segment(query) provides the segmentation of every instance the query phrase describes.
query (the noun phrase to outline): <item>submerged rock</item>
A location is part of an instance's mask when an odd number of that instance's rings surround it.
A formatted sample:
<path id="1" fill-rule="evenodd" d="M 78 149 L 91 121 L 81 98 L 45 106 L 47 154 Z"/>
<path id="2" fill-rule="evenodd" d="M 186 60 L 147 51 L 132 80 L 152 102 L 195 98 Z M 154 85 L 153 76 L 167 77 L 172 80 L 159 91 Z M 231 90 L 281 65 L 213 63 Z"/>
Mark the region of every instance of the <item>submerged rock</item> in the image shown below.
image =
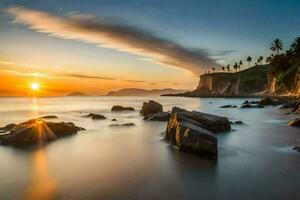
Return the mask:
<path id="1" fill-rule="evenodd" d="M 168 121 L 170 119 L 170 115 L 172 115 L 168 112 L 160 112 L 152 114 L 146 116 L 145 118 L 144 116 L 144 120 L 155 121 Z"/>
<path id="2" fill-rule="evenodd" d="M 237 121 L 230 121 L 230 124 L 243 125 L 245 123 L 239 120 Z"/>
<path id="3" fill-rule="evenodd" d="M 37 118 L 44 119 L 57 119 L 58 117 L 54 115 L 48 115 L 39 117 Z"/>
<path id="4" fill-rule="evenodd" d="M 245 100 L 242 104 L 242 105 L 245 104 L 249 104 L 251 103 L 247 100 Z"/>
<path id="5" fill-rule="evenodd" d="M 264 106 L 259 104 L 253 105 L 248 104 L 244 104 L 239 107 L 241 108 L 264 108 Z"/>
<path id="6" fill-rule="evenodd" d="M 134 111 L 136 110 L 132 107 L 125 107 L 118 105 L 114 105 L 111 109 L 112 112 L 121 111 Z"/>
<path id="7" fill-rule="evenodd" d="M 296 118 L 295 120 L 288 123 L 289 126 L 293 126 L 300 127 L 300 118 Z"/>
<path id="8" fill-rule="evenodd" d="M 163 106 L 159 103 L 152 100 L 148 101 L 150 102 L 144 102 L 142 108 L 140 112 L 143 116 L 147 116 L 155 113 L 162 112 L 163 110 Z"/>
<path id="9" fill-rule="evenodd" d="M 225 106 L 220 106 L 220 108 L 236 108 L 238 106 L 232 105 L 223 105 Z"/>
<path id="10" fill-rule="evenodd" d="M 0 136 L 0 143 L 4 145 L 21 146 L 25 146 L 38 144 L 38 145 L 47 143 L 51 141 L 56 140 L 57 138 L 71 135 L 75 134 L 80 131 L 85 129 L 80 127 L 75 126 L 72 122 L 67 123 L 65 122 L 47 122 L 39 118 L 40 119 L 32 119 L 14 126 L 10 131 L 10 133 Z"/>
<path id="11" fill-rule="evenodd" d="M 297 101 L 290 101 L 288 102 L 287 102 L 280 106 L 279 109 L 286 109 L 295 108 L 296 105 L 297 107 Z"/>
<path id="12" fill-rule="evenodd" d="M 167 125 L 166 133 L 164 138 L 172 144 L 176 146 L 182 151 L 193 153 L 200 155 L 208 155 L 217 156 L 218 150 L 217 142 L 217 138 L 213 134 L 212 132 L 203 128 L 197 124 L 193 124 L 192 122 L 184 120 L 179 121 L 178 114 L 177 112 L 173 112 Z"/>
<path id="13" fill-rule="evenodd" d="M 294 146 L 293 149 L 294 150 L 300 153 L 300 147 L 296 146 Z"/>
<path id="14" fill-rule="evenodd" d="M 111 124 L 110 126 L 135 126 L 135 124 L 131 122 L 131 123 L 115 124 Z"/>
<path id="15" fill-rule="evenodd" d="M 90 113 L 88 115 L 84 115 L 83 117 L 87 117 L 92 119 L 95 120 L 102 120 L 106 119 L 106 117 L 100 114 Z"/>

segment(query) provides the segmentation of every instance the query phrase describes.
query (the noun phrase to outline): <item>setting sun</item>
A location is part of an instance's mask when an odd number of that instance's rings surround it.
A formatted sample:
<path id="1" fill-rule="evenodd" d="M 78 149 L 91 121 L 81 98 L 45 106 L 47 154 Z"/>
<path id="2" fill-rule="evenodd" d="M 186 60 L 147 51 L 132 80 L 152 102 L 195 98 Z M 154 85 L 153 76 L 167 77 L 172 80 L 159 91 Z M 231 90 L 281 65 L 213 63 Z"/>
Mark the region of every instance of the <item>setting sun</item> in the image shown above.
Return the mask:
<path id="1" fill-rule="evenodd" d="M 35 91 L 39 90 L 40 86 L 38 83 L 32 83 L 30 87 L 31 87 L 31 89 Z"/>

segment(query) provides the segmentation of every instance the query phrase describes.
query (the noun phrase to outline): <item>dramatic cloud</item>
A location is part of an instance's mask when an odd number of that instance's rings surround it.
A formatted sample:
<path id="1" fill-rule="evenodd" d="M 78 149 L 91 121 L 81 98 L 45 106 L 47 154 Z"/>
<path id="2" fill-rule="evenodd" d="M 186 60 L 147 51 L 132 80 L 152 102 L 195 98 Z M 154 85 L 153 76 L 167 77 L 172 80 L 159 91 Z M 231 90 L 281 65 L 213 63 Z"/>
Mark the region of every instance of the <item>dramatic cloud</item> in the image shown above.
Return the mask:
<path id="1" fill-rule="evenodd" d="M 208 68 L 219 66 L 210 56 L 205 50 L 186 48 L 175 42 L 158 37 L 150 33 L 131 26 L 124 25 L 98 18 L 77 16 L 78 17 L 60 17 L 41 11 L 28 9 L 23 7 L 11 7 L 5 10 L 15 17 L 15 22 L 25 25 L 39 32 L 46 33 L 52 36 L 67 39 L 72 39 L 95 44 L 100 46 L 114 49 L 137 55 L 151 59 L 152 62 L 166 66 L 170 66 L 182 68 L 189 70 L 197 74 Z"/>
<path id="2" fill-rule="evenodd" d="M 116 79 L 108 77 L 94 76 L 87 75 L 77 74 L 66 74 L 67 76 L 79 78 L 94 79 L 109 80 L 114 80 Z"/>

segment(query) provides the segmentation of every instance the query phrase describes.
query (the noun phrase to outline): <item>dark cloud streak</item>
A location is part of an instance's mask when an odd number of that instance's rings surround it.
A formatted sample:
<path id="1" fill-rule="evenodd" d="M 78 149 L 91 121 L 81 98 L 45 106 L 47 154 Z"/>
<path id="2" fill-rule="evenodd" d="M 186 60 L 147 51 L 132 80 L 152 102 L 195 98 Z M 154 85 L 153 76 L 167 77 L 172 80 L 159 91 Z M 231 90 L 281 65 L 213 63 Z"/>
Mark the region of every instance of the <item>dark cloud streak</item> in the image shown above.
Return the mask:
<path id="1" fill-rule="evenodd" d="M 60 38 L 77 40 L 98 45 L 98 46 L 110 48 L 148 58 L 150 58 L 152 62 L 166 66 L 176 67 L 185 69 L 197 74 L 208 68 L 219 66 L 219 65 L 206 50 L 187 48 L 173 41 L 159 37 L 154 34 L 135 27 L 110 21 L 105 18 L 81 18 L 59 17 L 43 11 L 29 9 L 22 7 L 11 7 L 5 10 L 7 12 L 15 17 L 15 22 L 28 26 L 29 28 L 39 32 L 46 33 L 52 36 Z"/>

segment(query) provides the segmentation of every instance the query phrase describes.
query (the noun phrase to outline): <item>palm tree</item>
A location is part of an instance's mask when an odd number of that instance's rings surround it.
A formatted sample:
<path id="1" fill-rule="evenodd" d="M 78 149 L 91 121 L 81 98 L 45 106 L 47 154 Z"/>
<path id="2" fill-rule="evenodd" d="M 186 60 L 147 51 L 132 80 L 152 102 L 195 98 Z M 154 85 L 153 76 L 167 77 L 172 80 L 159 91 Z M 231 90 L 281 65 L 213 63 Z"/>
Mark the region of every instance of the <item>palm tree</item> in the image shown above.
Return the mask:
<path id="1" fill-rule="evenodd" d="M 272 57 L 268 56 L 267 58 L 266 56 L 265 62 L 269 64 L 272 60 Z"/>
<path id="2" fill-rule="evenodd" d="M 214 73 L 216 69 L 215 68 L 214 66 L 212 69 Z"/>
<path id="3" fill-rule="evenodd" d="M 230 71 L 230 64 L 228 64 L 227 67 L 227 71 Z"/>
<path id="4" fill-rule="evenodd" d="M 249 67 L 250 69 L 252 59 L 253 58 L 249 56 L 247 58 L 247 62 L 249 63 Z"/>
<path id="5" fill-rule="evenodd" d="M 223 73 L 225 71 L 225 67 L 223 65 L 222 69 Z"/>
<path id="6" fill-rule="evenodd" d="M 258 64 L 262 64 L 263 58 L 265 57 L 261 56 L 260 56 L 257 61 Z"/>
<path id="7" fill-rule="evenodd" d="M 278 56 L 279 54 L 279 50 L 282 50 L 283 48 L 283 44 L 281 40 L 277 38 L 278 39 L 276 39 L 272 42 L 270 50 L 271 49 L 274 53 L 276 50 Z"/>
<path id="8" fill-rule="evenodd" d="M 238 67 L 238 63 L 236 62 L 233 66 L 233 67 L 236 71 L 237 72 Z"/>
<path id="9" fill-rule="evenodd" d="M 300 54 L 300 37 L 297 37 L 294 41 L 291 46 L 292 52 L 297 55 L 298 54 Z"/>
<path id="10" fill-rule="evenodd" d="M 240 60 L 239 65 L 243 70 L 243 64 L 242 60 Z"/>

